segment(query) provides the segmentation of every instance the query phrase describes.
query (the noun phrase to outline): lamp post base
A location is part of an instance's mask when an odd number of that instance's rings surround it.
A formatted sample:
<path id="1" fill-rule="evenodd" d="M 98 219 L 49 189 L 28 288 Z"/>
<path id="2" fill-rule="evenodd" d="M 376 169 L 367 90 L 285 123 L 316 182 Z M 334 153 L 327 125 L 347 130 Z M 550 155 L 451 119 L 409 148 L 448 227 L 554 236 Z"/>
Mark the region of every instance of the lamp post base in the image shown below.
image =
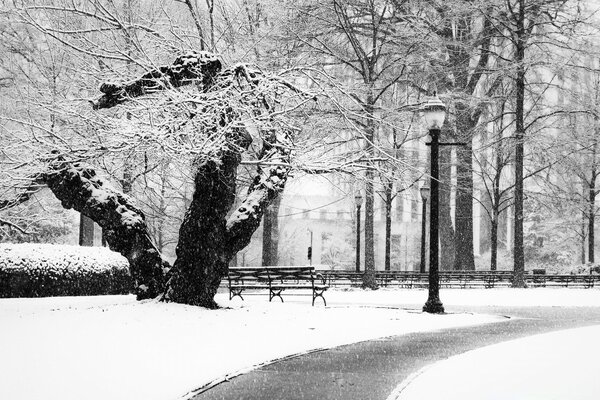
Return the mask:
<path id="1" fill-rule="evenodd" d="M 428 300 L 423 307 L 423 312 L 440 314 L 445 312 L 444 307 L 442 303 L 439 299 L 440 298 L 436 298 L 434 299 L 428 299 Z"/>

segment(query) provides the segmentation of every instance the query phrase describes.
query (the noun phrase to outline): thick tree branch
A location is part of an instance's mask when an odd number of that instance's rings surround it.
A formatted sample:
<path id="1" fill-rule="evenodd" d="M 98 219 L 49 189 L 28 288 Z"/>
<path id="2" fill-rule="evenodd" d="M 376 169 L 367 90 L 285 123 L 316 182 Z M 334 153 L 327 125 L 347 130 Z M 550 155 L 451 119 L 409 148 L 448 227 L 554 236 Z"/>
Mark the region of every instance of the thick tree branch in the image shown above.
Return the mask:
<path id="1" fill-rule="evenodd" d="M 133 203 L 129 197 L 110 188 L 96 175 L 95 171 L 77 164 L 70 164 L 59 160 L 50 165 L 50 171 L 44 175 L 48 187 L 67 209 L 72 208 L 89 217 L 101 226 L 110 249 L 120 253 L 129 260 L 131 272 L 136 284 L 137 299 L 154 298 L 162 292 L 163 284 L 163 268 L 168 266 L 151 240 L 148 233 L 144 213 Z"/>
<path id="2" fill-rule="evenodd" d="M 123 84 L 105 83 L 100 86 L 100 90 L 104 95 L 91 103 L 94 109 L 110 108 L 122 103 L 128 99 L 142 96 L 169 88 L 174 88 L 193 83 L 201 84 L 203 88 L 209 87 L 222 67 L 220 60 L 213 54 L 208 52 L 191 52 L 177 58 L 172 65 L 160 67 L 156 70 L 150 71 L 137 80 Z"/>

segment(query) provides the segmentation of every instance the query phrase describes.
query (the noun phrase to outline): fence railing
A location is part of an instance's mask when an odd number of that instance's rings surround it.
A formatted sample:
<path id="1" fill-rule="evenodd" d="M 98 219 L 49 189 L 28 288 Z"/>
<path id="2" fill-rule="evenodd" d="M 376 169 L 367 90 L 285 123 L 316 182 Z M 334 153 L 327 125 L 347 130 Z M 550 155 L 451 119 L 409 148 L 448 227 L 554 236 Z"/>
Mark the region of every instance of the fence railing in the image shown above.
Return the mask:
<path id="1" fill-rule="evenodd" d="M 467 288 L 481 288 L 508 287 L 512 285 L 513 277 L 513 271 L 440 271 L 440 286 L 444 287 Z M 584 274 L 580 275 L 562 274 L 539 274 L 525 273 L 525 281 L 529 287 L 568 287 L 591 288 L 596 286 L 600 287 L 600 274 Z M 428 273 L 424 273 L 409 271 L 375 271 L 375 279 L 380 287 L 392 287 L 411 288 L 428 287 Z M 318 273 L 323 275 L 328 285 L 335 287 L 353 286 L 358 287 L 362 285 L 362 272 L 335 270 L 322 270 Z"/>

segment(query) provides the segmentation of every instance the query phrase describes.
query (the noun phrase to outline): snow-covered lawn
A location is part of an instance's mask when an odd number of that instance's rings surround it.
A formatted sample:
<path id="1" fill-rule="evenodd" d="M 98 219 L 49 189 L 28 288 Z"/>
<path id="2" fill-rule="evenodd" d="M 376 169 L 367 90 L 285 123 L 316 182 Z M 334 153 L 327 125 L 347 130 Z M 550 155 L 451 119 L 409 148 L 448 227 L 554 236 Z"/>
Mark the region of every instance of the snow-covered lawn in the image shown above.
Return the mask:
<path id="1" fill-rule="evenodd" d="M 395 400 L 440 399 L 449 400 L 503 400 L 562 399 L 597 400 L 600 395 L 600 382 L 597 377 L 597 364 L 600 360 L 600 348 L 596 345 L 600 332 L 600 325 L 589 327 L 559 331 L 505 342 L 464 353 L 426 368 L 417 376 L 402 383 L 398 388 L 399 396 L 389 397 Z"/>
<path id="2" fill-rule="evenodd" d="M 283 295 L 287 303 L 267 302 L 267 295 L 248 296 L 244 302 L 236 298 L 231 303 L 223 292 L 216 297 L 219 303 L 228 308 L 212 311 L 180 305 L 152 302 L 136 302 L 132 296 L 73 297 L 30 299 L 0 299 L 0 399 L 20 400 L 118 399 L 171 400 L 180 399 L 193 390 L 220 378 L 288 355 L 381 337 L 504 320 L 496 316 L 464 314 L 430 315 L 418 312 L 427 297 L 427 290 L 393 290 L 381 289 L 376 291 L 351 291 L 331 290 L 326 294 L 328 308 L 321 304 L 311 307 L 310 297 Z M 500 289 L 496 290 L 442 290 L 441 297 L 445 305 L 600 305 L 600 290 L 545 289 L 525 290 Z"/>

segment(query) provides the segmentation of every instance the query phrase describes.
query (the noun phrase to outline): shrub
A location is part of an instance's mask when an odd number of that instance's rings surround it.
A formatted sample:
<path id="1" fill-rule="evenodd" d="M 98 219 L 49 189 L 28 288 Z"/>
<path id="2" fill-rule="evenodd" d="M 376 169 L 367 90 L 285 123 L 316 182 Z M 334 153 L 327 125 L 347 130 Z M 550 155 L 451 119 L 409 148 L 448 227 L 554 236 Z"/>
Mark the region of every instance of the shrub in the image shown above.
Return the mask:
<path id="1" fill-rule="evenodd" d="M 119 254 L 102 247 L 86 247 L 28 243 L 26 244 L 0 244 L 0 297 L 33 297 L 98 295 L 130 293 L 133 287 L 127 260 Z"/>

